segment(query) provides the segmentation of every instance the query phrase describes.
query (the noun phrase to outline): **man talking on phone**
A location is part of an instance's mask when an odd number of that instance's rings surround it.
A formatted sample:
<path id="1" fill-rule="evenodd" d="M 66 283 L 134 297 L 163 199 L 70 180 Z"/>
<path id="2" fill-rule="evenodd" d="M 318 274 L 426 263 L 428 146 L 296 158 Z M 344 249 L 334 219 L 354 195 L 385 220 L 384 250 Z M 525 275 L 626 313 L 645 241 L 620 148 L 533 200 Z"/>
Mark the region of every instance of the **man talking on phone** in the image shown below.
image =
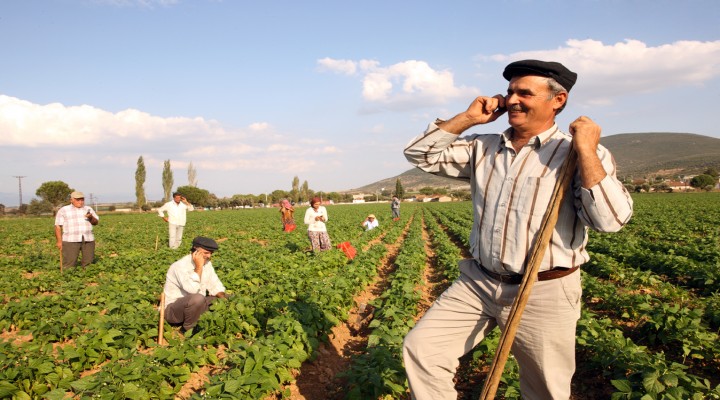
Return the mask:
<path id="1" fill-rule="evenodd" d="M 56 245 L 61 251 L 63 268 L 70 268 L 76 266 L 79 254 L 82 253 L 81 264 L 83 268 L 92 263 L 94 259 L 95 241 L 93 233 L 93 227 L 99 223 L 99 217 L 91 207 L 85 206 L 85 202 L 84 193 L 77 191 L 73 191 L 70 196 L 70 204 L 61 208 L 56 215 L 55 222 L 55 227 Z"/>
<path id="2" fill-rule="evenodd" d="M 169 247 L 172 249 L 176 249 L 180 246 L 184 229 L 186 222 L 186 211 L 193 211 L 194 208 L 181 193 L 177 192 L 173 193 L 173 200 L 166 203 L 157 210 L 159 215 L 169 226 Z M 165 216 L 164 212 L 167 212 L 167 217 Z"/>
<path id="3" fill-rule="evenodd" d="M 451 118 L 430 123 L 426 131 L 411 141 L 405 150 L 406 158 L 419 169 L 441 176 L 463 179 L 470 183 L 474 221 L 470 235 L 471 258 L 460 262 L 460 276 L 436 301 L 404 339 L 404 358 L 413 400 L 457 399 L 453 378 L 461 356 L 470 351 L 497 325 L 504 331 L 528 263 L 528 253 L 535 243 L 556 182 L 571 148 L 577 155 L 577 166 L 572 184 L 560 208 L 558 218 L 518 328 L 511 350 L 519 366 L 521 395 L 524 400 L 568 400 L 571 394 L 571 380 L 575 370 L 575 333 L 581 305 L 580 266 L 591 258 L 586 248 L 589 228 L 601 232 L 619 231 L 631 219 L 633 200 L 615 175 L 616 167 L 611 153 L 599 143 L 602 128 L 588 117 L 580 116 L 569 125 L 568 133 L 563 132 L 554 119 L 565 107 L 578 75 L 558 62 L 521 59 L 506 65 L 502 75 L 508 82 L 507 93 L 475 98 L 467 109 Z M 500 132 L 463 135 L 470 128 L 491 123 L 506 113 L 509 127 Z"/>
<path id="4" fill-rule="evenodd" d="M 168 323 L 181 326 L 182 333 L 193 331 L 201 315 L 209 309 L 210 304 L 218 298 L 226 298 L 225 288 L 216 273 L 210 260 L 214 252 L 218 250 L 218 244 L 212 239 L 205 237 L 197 237 L 193 240 L 190 253 L 171 265 L 167 273 L 164 289 L 165 299 L 165 318 Z"/>

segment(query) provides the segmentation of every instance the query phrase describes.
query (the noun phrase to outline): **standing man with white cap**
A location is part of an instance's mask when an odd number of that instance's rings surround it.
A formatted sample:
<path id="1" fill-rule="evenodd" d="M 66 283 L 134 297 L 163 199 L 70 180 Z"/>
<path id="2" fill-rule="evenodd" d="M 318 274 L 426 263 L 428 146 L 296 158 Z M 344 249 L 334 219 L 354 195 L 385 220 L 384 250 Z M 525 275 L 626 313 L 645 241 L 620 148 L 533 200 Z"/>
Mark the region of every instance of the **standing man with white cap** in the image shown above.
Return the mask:
<path id="1" fill-rule="evenodd" d="M 77 191 L 73 191 L 70 196 L 70 204 L 61 208 L 56 215 L 55 222 L 55 234 L 57 241 L 57 247 L 61 250 L 61 254 L 63 258 L 63 268 L 68 268 L 76 266 L 79 254 L 82 252 L 81 264 L 83 268 L 92 263 L 94 258 L 95 240 L 93 233 L 93 226 L 99 224 L 99 217 L 91 207 L 85 206 L 85 202 L 84 193 Z"/>
<path id="2" fill-rule="evenodd" d="M 158 209 L 159 216 L 169 223 L 169 247 L 172 249 L 176 249 L 180 246 L 184 229 L 186 222 L 186 211 L 193 211 L 194 208 L 181 193 L 177 192 L 173 193 L 173 200 L 166 203 Z M 167 212 L 167 217 L 165 216 L 164 212 Z"/>

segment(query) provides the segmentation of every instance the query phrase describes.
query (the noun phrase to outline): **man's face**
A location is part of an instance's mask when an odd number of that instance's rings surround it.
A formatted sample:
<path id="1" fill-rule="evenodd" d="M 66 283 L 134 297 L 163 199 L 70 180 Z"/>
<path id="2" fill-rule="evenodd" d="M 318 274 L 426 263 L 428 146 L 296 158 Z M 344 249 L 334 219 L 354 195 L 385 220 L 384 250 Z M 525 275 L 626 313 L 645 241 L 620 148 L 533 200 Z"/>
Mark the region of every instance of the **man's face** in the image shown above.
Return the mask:
<path id="1" fill-rule="evenodd" d="M 538 76 L 524 76 L 522 77 L 515 77 L 509 82 L 505 105 L 508 111 L 508 122 L 517 131 L 534 135 L 550 128 L 554 122 L 556 112 L 566 99 L 566 95 L 562 93 L 551 97 L 551 92 L 547 83 L 546 78 Z"/>
<path id="2" fill-rule="evenodd" d="M 74 207 L 79 208 L 83 208 L 84 206 L 85 199 L 83 198 L 71 198 L 71 203 Z"/>
<path id="3" fill-rule="evenodd" d="M 211 258 L 213 253 L 212 252 L 202 248 L 196 248 L 196 252 L 197 252 L 202 256 L 205 261 L 205 263 L 209 262 Z"/>
<path id="4" fill-rule="evenodd" d="M 181 200 L 182 196 L 178 194 L 176 195 L 174 195 L 173 200 L 177 203 L 179 203 Z"/>

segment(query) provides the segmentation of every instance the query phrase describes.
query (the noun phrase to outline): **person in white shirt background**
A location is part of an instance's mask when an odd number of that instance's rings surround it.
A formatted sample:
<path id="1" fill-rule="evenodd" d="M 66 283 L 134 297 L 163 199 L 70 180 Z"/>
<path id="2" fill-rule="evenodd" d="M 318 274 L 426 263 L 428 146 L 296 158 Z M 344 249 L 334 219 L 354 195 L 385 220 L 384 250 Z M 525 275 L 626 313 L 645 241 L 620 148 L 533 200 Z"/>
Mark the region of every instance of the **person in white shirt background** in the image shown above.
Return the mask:
<path id="1" fill-rule="evenodd" d="M 321 205 L 321 199 L 318 197 L 313 197 L 310 202 L 311 206 L 306 211 L 304 218 L 304 222 L 308 227 L 308 235 L 313 251 L 323 251 L 331 249 L 331 242 L 327 230 L 326 223 L 328 219 L 328 214 L 326 208 Z"/>
<path id="2" fill-rule="evenodd" d="M 379 226 L 378 220 L 376 219 L 374 214 L 370 214 L 361 225 L 368 231 Z"/>
<path id="3" fill-rule="evenodd" d="M 186 222 L 186 211 L 193 211 L 194 208 L 181 193 L 177 192 L 173 193 L 173 200 L 166 203 L 158 209 L 159 216 L 169 223 L 169 247 L 172 249 L 178 249 L 181 243 L 184 229 Z M 168 216 L 164 216 L 166 212 Z"/>

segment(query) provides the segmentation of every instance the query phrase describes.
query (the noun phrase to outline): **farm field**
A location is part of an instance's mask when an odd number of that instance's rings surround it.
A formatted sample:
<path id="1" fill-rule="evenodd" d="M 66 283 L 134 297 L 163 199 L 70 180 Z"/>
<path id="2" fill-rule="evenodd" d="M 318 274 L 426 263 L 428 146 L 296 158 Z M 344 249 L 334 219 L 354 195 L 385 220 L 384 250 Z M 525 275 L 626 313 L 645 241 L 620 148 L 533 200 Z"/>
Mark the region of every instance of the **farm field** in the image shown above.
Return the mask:
<path id="1" fill-rule="evenodd" d="M 328 230 L 334 245 L 348 240 L 359 252 L 351 261 L 339 249 L 312 255 L 302 222 L 303 206 L 296 211 L 297 231 L 283 233 L 277 208 L 190 212 L 181 250 L 167 249 L 167 225 L 155 214 L 103 214 L 96 229 L 96 262 L 85 270 L 77 268 L 60 273 L 51 217 L 0 219 L 0 377 L 0 398 L 25 399 L 320 399 L 409 399 L 401 357 L 401 341 L 418 316 L 458 274 L 456 262 L 465 256 L 472 220 L 471 203 L 403 203 L 401 220 L 391 221 L 388 203 L 328 206 Z M 577 332 L 577 371 L 573 381 L 573 399 L 720 399 L 720 193 L 635 195 L 635 214 L 629 225 L 618 234 L 592 234 L 588 247 L 593 260 L 583 267 L 583 312 Z M 158 301 L 168 266 L 188 252 L 191 239 L 199 235 L 215 238 L 221 246 L 211 261 L 232 298 L 216 302 L 199 322 L 199 333 L 188 338 L 165 324 L 165 346 L 158 346 Z M 461 399 L 477 399 L 497 342 L 498 334 L 463 358 L 456 380 Z M 505 399 L 520 399 L 517 366 L 510 358 L 498 394 Z M 359 224 L 369 212 L 377 215 L 381 227 L 364 233 Z"/>

